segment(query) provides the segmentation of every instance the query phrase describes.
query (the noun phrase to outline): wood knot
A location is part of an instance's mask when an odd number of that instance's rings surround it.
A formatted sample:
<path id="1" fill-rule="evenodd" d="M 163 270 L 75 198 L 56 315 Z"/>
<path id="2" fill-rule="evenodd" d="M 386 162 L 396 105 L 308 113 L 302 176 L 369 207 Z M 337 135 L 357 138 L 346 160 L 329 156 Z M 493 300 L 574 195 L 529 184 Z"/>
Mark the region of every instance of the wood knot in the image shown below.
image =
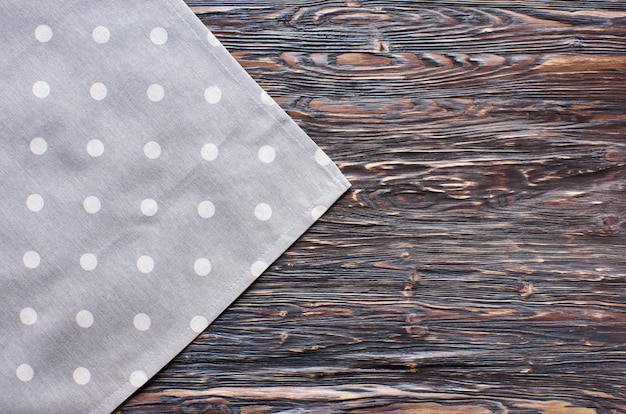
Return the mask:
<path id="1" fill-rule="evenodd" d="M 409 280 L 412 283 L 416 283 L 420 281 L 421 280 L 421 276 L 418 274 L 416 270 L 413 270 L 410 275 Z"/>
<path id="2" fill-rule="evenodd" d="M 429 330 L 425 327 L 421 326 L 408 326 L 404 328 L 406 329 L 405 330 L 410 337 L 413 338 L 421 338 L 427 335 Z"/>
<path id="3" fill-rule="evenodd" d="M 406 284 L 402 293 L 404 297 L 408 298 L 413 296 L 413 288 L 415 284 L 419 282 L 421 278 L 420 276 L 414 268 L 408 279 L 408 283 Z"/>
<path id="4" fill-rule="evenodd" d="M 413 325 L 419 323 L 420 319 L 420 318 L 417 314 L 413 313 L 410 314 L 406 316 L 406 323 Z"/>
<path id="5" fill-rule="evenodd" d="M 402 292 L 402 294 L 405 298 L 409 298 L 413 296 L 412 285 L 410 284 L 406 284 Z"/>
<path id="6" fill-rule="evenodd" d="M 279 342 L 279 346 L 282 346 L 288 338 L 289 336 L 290 335 L 286 332 L 282 332 L 280 335 Z"/>
<path id="7" fill-rule="evenodd" d="M 428 330 L 426 327 L 418 325 L 419 322 L 421 322 L 421 317 L 414 313 L 412 313 L 406 316 L 406 323 L 410 326 L 405 326 L 405 330 L 408 335 L 412 338 L 422 338 L 428 334 Z"/>
<path id="8" fill-rule="evenodd" d="M 525 299 L 532 295 L 534 292 L 534 285 L 530 282 L 523 282 L 523 286 L 521 287 L 520 292 L 521 297 Z"/>
<path id="9" fill-rule="evenodd" d="M 375 39 L 374 44 L 374 52 L 380 53 L 389 52 L 390 48 L 389 43 L 383 40 L 379 39 Z"/>
<path id="10" fill-rule="evenodd" d="M 573 50 L 578 50 L 582 49 L 586 46 L 582 37 L 576 36 L 569 41 L 569 47 Z"/>
<path id="11" fill-rule="evenodd" d="M 615 148 L 610 148 L 612 149 L 608 149 L 605 153 L 605 159 L 609 162 L 615 163 L 620 161 L 623 159 L 623 155 L 621 151 L 620 150 Z"/>
<path id="12" fill-rule="evenodd" d="M 620 222 L 620 218 L 619 217 L 614 215 L 610 215 L 610 216 L 603 217 L 601 218 L 602 222 L 602 228 L 603 232 L 611 233 L 616 231 L 619 226 Z"/>

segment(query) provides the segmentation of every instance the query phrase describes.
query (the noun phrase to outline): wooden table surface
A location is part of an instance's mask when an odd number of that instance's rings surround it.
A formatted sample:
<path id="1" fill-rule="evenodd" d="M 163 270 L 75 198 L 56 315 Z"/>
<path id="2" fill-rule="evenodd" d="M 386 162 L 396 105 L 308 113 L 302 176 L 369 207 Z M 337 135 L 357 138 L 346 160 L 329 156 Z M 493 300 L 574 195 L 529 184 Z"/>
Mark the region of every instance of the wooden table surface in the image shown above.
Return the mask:
<path id="1" fill-rule="evenodd" d="M 626 8 L 624 1 L 274 1 L 187 2 L 190 6 L 259 83 L 339 165 L 354 187 L 201 336 L 119 410 L 123 413 L 331 413 L 622 413 L 626 411 Z"/>

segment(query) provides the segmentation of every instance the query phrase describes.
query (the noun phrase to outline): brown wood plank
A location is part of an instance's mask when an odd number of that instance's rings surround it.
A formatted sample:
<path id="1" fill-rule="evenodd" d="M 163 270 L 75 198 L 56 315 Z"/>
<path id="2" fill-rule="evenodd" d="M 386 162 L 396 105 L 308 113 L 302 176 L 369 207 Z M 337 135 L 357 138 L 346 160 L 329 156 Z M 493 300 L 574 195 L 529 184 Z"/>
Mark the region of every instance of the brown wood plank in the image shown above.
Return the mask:
<path id="1" fill-rule="evenodd" d="M 273 1 L 187 2 L 247 70 L 338 163 L 354 187 L 199 338 L 120 409 L 121 413 L 155 412 L 224 413 L 384 412 L 389 413 L 626 413 L 626 3 L 619 1 L 429 1 Z"/>

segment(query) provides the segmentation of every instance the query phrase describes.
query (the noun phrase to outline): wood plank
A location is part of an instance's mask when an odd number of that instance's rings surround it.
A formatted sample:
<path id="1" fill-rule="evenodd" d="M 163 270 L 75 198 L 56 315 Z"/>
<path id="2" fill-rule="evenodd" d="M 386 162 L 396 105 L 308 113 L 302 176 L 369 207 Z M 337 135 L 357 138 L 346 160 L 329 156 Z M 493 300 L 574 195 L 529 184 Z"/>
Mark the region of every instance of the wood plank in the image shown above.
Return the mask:
<path id="1" fill-rule="evenodd" d="M 251 74 L 338 163 L 354 187 L 199 338 L 120 409 L 121 413 L 152 412 L 233 412 L 252 413 L 295 412 L 476 413 L 626 413 L 626 4 L 620 1 L 483 1 L 348 1 L 273 1 L 187 2 Z"/>

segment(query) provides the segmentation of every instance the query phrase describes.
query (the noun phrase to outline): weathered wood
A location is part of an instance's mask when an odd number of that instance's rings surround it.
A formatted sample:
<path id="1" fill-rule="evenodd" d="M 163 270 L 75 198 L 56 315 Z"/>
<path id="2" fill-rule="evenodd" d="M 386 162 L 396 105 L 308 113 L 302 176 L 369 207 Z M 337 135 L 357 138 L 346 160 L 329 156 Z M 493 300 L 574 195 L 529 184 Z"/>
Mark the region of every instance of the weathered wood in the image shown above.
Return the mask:
<path id="1" fill-rule="evenodd" d="M 354 187 L 223 315 L 160 374 L 121 408 L 120 412 L 229 412 L 544 413 L 626 413 L 626 6 L 625 2 L 523 1 L 418 2 L 358 1 L 278 1 L 188 2 L 241 63 L 339 164 Z"/>

